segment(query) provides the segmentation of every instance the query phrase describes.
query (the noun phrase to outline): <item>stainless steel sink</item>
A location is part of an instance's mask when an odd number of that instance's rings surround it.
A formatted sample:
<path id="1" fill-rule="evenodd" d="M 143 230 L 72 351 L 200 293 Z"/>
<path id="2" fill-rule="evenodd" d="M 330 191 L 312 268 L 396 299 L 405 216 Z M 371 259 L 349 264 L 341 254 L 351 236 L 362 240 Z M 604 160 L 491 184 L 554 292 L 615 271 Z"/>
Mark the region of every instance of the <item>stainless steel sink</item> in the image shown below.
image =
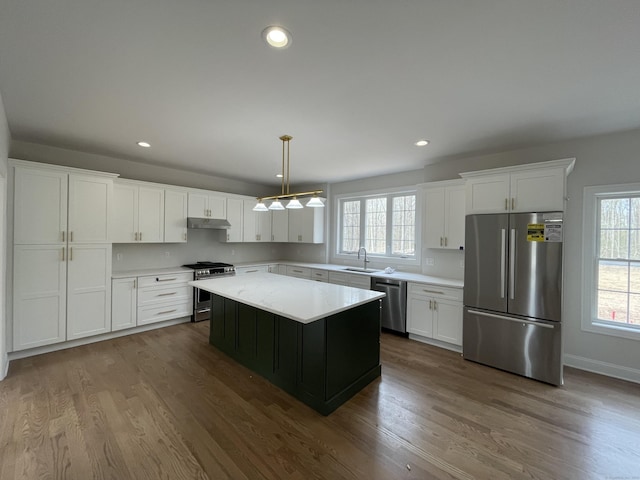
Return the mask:
<path id="1" fill-rule="evenodd" d="M 369 269 L 353 267 L 346 267 L 348 268 L 344 268 L 343 270 L 355 272 L 364 273 L 371 273 L 378 272 L 381 270 L 373 269 Z"/>

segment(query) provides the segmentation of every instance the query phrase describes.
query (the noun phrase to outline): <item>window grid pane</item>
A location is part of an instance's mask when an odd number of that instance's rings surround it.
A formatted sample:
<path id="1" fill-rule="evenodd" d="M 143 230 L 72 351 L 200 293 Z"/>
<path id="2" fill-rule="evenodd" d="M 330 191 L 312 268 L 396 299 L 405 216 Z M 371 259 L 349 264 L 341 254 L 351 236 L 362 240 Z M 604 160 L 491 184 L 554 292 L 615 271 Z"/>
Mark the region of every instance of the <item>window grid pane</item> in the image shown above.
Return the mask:
<path id="1" fill-rule="evenodd" d="M 392 249 L 392 255 L 415 255 L 415 203 L 416 199 L 415 195 L 407 195 L 393 198 Z"/>
<path id="2" fill-rule="evenodd" d="M 360 245 L 360 200 L 354 201 L 344 201 L 342 204 L 342 226 L 341 230 L 342 234 L 342 252 L 350 252 L 357 251 Z"/>
<path id="3" fill-rule="evenodd" d="M 386 236 L 387 214 L 387 200 L 385 196 L 381 198 L 370 198 L 366 200 L 365 219 L 365 247 L 368 253 L 386 255 Z"/>
<path id="4" fill-rule="evenodd" d="M 596 315 L 598 320 L 614 324 L 620 324 L 640 328 L 640 254 L 640 197 L 623 198 L 601 198 L 598 205 L 599 211 L 597 278 L 596 296 L 597 300 Z"/>

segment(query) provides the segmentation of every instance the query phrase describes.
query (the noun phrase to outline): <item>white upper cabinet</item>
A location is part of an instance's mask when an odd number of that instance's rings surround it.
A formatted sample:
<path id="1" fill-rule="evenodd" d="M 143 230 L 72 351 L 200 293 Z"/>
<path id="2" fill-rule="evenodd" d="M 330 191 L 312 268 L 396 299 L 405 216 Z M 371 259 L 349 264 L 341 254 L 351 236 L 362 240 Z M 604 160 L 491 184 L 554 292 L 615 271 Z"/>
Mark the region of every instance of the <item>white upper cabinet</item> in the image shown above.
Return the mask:
<path id="1" fill-rule="evenodd" d="M 141 182 L 119 180 L 114 183 L 113 243 L 160 243 L 164 241 L 164 188 Z"/>
<path id="2" fill-rule="evenodd" d="M 253 198 L 243 200 L 243 242 L 271 242 L 271 211 L 267 212 L 260 212 L 252 211 L 257 201 Z"/>
<path id="3" fill-rule="evenodd" d="M 62 237 L 67 233 L 68 174 L 65 172 L 15 167 L 14 187 L 14 244 L 60 244 L 67 239 Z"/>
<path id="4" fill-rule="evenodd" d="M 91 243 L 98 244 L 111 242 L 110 235 L 110 215 L 113 190 L 113 180 L 85 175 L 69 174 L 69 181 L 68 229 L 70 243 Z"/>
<path id="5" fill-rule="evenodd" d="M 165 189 L 165 196 L 164 241 L 168 243 L 183 243 L 187 241 L 187 226 L 188 204 L 188 197 L 186 192 L 174 190 Z"/>
<path id="6" fill-rule="evenodd" d="M 227 198 L 223 195 L 212 192 L 202 191 L 190 191 L 188 194 L 188 217 L 206 218 L 225 219 L 227 218 Z"/>
<path id="7" fill-rule="evenodd" d="M 319 244 L 324 242 L 324 212 L 325 208 L 310 208 L 306 207 L 301 209 L 288 209 L 288 222 L 289 242 L 300 243 L 314 243 Z"/>
<path id="8" fill-rule="evenodd" d="M 424 185 L 424 197 L 425 219 L 424 232 L 425 244 L 428 248 L 463 249 L 464 245 L 465 203 L 465 186 L 463 181 L 446 181 L 444 182 L 435 182 Z"/>
<path id="9" fill-rule="evenodd" d="M 460 174 L 466 179 L 466 214 L 485 213 L 553 211 L 563 211 L 565 207 L 566 189 L 566 178 L 573 168 L 576 159 L 567 159 L 555 161 L 527 164 L 519 166 L 464 173 Z"/>
<path id="10" fill-rule="evenodd" d="M 271 212 L 271 240 L 274 242 L 289 242 L 289 218 L 287 210 L 276 210 Z"/>
<path id="11" fill-rule="evenodd" d="M 228 242 L 243 242 L 243 215 L 244 211 L 243 200 L 240 198 L 227 198 L 227 220 L 232 226 L 225 231 L 226 235 L 222 238 Z"/>

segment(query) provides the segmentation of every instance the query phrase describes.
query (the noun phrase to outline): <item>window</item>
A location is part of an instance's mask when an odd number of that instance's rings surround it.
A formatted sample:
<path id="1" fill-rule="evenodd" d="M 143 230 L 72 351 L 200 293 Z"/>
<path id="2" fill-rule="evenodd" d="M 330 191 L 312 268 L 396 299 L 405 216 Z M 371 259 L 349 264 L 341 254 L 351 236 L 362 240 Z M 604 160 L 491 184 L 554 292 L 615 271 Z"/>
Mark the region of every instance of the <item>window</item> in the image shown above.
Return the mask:
<path id="1" fill-rule="evenodd" d="M 583 290 L 584 299 L 583 329 L 595 332 L 640 339 L 640 184 L 585 188 L 584 205 L 585 218 L 584 227 L 584 266 L 585 270 Z"/>
<path id="2" fill-rule="evenodd" d="M 408 258 L 416 258 L 416 192 L 403 192 L 392 194 L 381 194 L 339 199 L 339 225 L 338 254 L 348 254 L 356 252 L 361 247 L 365 247 L 369 255 Z"/>

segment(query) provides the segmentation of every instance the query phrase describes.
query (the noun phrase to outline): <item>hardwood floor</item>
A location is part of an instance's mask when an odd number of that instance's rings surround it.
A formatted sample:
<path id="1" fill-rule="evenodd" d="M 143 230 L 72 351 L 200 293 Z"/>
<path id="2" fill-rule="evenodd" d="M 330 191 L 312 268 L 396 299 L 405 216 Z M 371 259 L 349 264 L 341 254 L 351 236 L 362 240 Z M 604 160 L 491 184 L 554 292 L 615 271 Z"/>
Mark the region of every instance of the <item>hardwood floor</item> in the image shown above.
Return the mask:
<path id="1" fill-rule="evenodd" d="M 382 334 L 382 376 L 328 417 L 323 417 L 208 345 L 208 324 L 185 324 L 11 362 L 9 375 L 0 385 L 0 479 L 9 479 L 251 479 L 636 479 L 640 478 L 640 386 L 566 368 L 565 386 L 558 388 L 468 362 L 455 353 L 386 334 Z"/>

